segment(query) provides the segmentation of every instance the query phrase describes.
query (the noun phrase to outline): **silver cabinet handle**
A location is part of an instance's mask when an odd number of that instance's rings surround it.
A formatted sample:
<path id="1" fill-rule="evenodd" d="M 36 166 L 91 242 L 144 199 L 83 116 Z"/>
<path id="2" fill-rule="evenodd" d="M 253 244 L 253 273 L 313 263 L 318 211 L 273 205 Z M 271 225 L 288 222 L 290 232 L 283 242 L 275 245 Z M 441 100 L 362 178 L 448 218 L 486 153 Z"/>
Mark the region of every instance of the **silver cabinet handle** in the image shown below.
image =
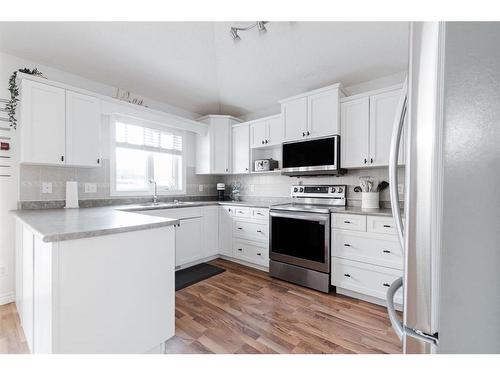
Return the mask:
<path id="1" fill-rule="evenodd" d="M 401 213 L 399 207 L 398 183 L 397 172 L 397 164 L 402 133 L 407 110 L 407 84 L 408 79 L 406 77 L 402 90 L 402 95 L 398 104 L 398 113 L 400 114 L 399 118 L 396 118 L 393 126 L 393 130 L 391 139 L 389 161 L 389 179 L 390 197 L 392 213 L 394 218 L 402 251 L 404 251 L 404 231 Z"/>

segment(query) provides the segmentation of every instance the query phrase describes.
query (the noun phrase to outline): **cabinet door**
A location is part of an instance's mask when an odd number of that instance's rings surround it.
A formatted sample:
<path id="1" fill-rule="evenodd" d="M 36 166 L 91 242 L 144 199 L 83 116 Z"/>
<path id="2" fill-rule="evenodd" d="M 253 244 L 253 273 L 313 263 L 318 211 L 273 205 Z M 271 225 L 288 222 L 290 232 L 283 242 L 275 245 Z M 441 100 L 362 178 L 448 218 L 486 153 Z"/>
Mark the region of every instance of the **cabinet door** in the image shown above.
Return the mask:
<path id="1" fill-rule="evenodd" d="M 215 205 L 216 206 L 209 206 L 203 207 L 203 257 L 213 256 L 218 254 L 218 233 L 219 223 L 218 225 L 219 217 L 219 206 Z"/>
<path id="2" fill-rule="evenodd" d="M 267 141 L 268 141 L 267 145 L 277 145 L 283 143 L 283 123 L 280 115 L 267 119 L 266 123 L 267 131 Z"/>
<path id="3" fill-rule="evenodd" d="M 398 103 L 401 95 L 401 89 L 371 96 L 370 99 L 370 157 L 369 162 L 371 166 L 387 166 L 389 162 L 389 156 L 392 131 Z"/>
<path id="4" fill-rule="evenodd" d="M 282 104 L 282 117 L 284 129 L 284 137 L 287 141 L 303 139 L 306 137 L 307 127 L 307 97 L 301 98 L 289 101 Z"/>
<path id="5" fill-rule="evenodd" d="M 61 165 L 65 165 L 65 90 L 53 86 L 27 80 L 23 80 L 21 88 L 21 113 L 20 124 L 21 136 L 21 163 L 31 163 Z"/>
<path id="6" fill-rule="evenodd" d="M 233 226 L 232 221 L 233 221 L 232 216 L 233 207 L 220 207 L 219 210 L 219 253 L 228 256 L 232 256 L 232 230 Z"/>
<path id="7" fill-rule="evenodd" d="M 232 173 L 249 173 L 250 157 L 249 128 L 249 124 L 244 124 L 233 127 L 232 132 Z"/>
<path id="8" fill-rule="evenodd" d="M 228 121 L 225 119 L 219 119 L 221 120 L 216 120 L 209 126 L 212 126 L 213 155 L 213 168 L 212 173 L 217 174 L 217 173 L 222 174 L 229 173 L 230 171 L 229 160 L 231 136 L 230 138 L 231 128 Z"/>
<path id="9" fill-rule="evenodd" d="M 265 145 L 265 141 L 267 138 L 267 124 L 266 120 L 262 120 L 260 121 L 256 121 L 251 123 L 250 127 L 251 137 L 251 147 L 254 148 L 261 147 Z"/>
<path id="10" fill-rule="evenodd" d="M 180 266 L 197 260 L 203 258 L 202 242 L 202 218 L 194 218 L 181 220 L 180 225 L 177 229 L 176 234 L 176 260 L 175 265 Z"/>
<path id="11" fill-rule="evenodd" d="M 330 91 L 319 93 L 308 97 L 308 125 L 309 137 L 319 137 L 340 134 L 339 117 L 339 93 L 338 88 Z"/>
<path id="12" fill-rule="evenodd" d="M 359 99 L 341 103 L 341 167 L 346 168 L 353 168 L 367 166 L 368 162 L 369 132 L 369 97 L 364 97 Z"/>
<path id="13" fill-rule="evenodd" d="M 69 91 L 66 91 L 66 164 L 78 166 L 83 166 L 94 167 L 100 165 L 100 143 L 101 117 L 100 100 L 94 97 Z"/>

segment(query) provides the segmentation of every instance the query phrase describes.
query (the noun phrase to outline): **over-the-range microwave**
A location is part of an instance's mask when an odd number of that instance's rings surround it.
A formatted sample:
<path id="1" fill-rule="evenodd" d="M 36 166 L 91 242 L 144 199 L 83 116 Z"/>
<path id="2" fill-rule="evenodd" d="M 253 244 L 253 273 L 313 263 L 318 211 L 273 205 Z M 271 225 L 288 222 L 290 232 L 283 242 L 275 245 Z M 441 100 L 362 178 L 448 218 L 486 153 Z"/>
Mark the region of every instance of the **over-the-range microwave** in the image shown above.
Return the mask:
<path id="1" fill-rule="evenodd" d="M 282 144 L 282 174 L 293 176 L 320 175 L 336 175 L 343 174 L 347 171 L 340 167 L 340 135 L 334 135 L 315 139 L 286 142 Z"/>

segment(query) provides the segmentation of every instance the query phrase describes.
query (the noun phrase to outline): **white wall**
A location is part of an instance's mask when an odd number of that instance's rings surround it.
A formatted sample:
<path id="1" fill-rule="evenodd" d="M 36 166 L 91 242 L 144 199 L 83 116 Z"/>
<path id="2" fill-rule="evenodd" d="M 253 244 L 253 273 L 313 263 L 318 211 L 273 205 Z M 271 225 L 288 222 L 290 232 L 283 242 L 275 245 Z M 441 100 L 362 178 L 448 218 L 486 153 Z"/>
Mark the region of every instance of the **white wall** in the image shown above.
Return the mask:
<path id="1" fill-rule="evenodd" d="M 15 280 L 14 267 L 14 259 L 15 233 L 13 216 L 7 211 L 16 209 L 19 198 L 20 183 L 19 178 L 19 168 L 16 155 L 14 162 L 15 166 L 11 180 L 0 180 L 0 270 L 4 267 L 4 275 L 0 275 L 0 305 L 12 301 L 14 297 Z M 89 90 L 103 95 L 114 96 L 116 92 L 116 88 L 106 85 L 66 72 L 48 67 L 31 61 L 6 54 L 0 52 L 0 98 L 10 99 L 10 94 L 8 90 L 8 81 L 12 73 L 21 68 L 38 68 L 49 79 Z M 199 118 L 199 114 L 187 111 L 167 104 L 145 98 L 145 104 L 152 108 L 167 112 L 187 118 L 194 119 Z M 194 136 L 187 137 L 188 165 L 190 171 L 194 171 Z M 17 140 L 15 131 L 12 131 L 14 138 L 11 145 L 15 154 Z M 198 180 L 191 181 L 191 191 L 197 191 Z M 212 180 L 208 179 L 201 182 L 213 186 Z M 39 189 L 35 185 L 32 190 Z M 42 169 L 52 167 L 37 167 Z M 105 148 L 103 153 L 107 153 Z"/>

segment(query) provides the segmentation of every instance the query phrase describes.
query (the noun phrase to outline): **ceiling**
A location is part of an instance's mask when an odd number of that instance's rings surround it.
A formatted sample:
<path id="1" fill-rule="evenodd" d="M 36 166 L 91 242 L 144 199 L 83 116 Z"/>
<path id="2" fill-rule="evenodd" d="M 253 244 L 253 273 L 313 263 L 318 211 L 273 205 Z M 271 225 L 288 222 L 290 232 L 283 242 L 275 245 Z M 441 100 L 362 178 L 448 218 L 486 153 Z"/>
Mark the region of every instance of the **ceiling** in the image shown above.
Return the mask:
<path id="1" fill-rule="evenodd" d="M 15 55 L 116 87 L 122 88 L 143 96 L 201 114 L 227 114 L 238 116 L 260 111 L 276 104 L 277 100 L 339 81 L 348 86 L 405 70 L 407 63 L 408 24 L 403 22 L 271 22 L 267 25 L 268 33 L 261 34 L 255 29 L 240 33 L 242 39 L 235 44 L 229 34 L 230 27 L 249 23 L 207 22 L 66 22 L 62 23 L 50 22 L 38 23 L 0 22 L 0 50 Z"/>

